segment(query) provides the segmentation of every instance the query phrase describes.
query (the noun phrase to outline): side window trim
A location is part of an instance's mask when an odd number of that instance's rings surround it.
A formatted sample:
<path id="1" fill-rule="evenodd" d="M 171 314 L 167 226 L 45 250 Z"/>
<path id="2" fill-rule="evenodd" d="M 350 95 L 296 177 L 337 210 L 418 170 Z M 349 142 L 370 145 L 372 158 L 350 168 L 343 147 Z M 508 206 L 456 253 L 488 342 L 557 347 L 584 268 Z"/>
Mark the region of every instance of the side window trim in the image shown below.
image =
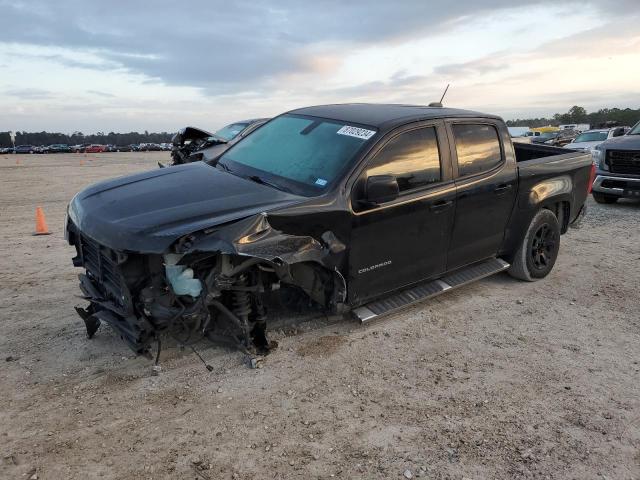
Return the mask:
<path id="1" fill-rule="evenodd" d="M 375 160 L 390 144 L 400 137 L 415 132 L 429 130 L 433 130 L 435 140 L 438 159 L 439 173 L 439 178 L 436 182 L 431 182 L 402 190 L 399 193 L 399 197 L 403 197 L 422 190 L 434 185 L 442 183 L 442 162 L 440 152 L 440 147 L 437 130 L 435 126 L 418 126 L 418 127 L 407 129 L 391 137 L 369 160 L 363 171 L 367 171 L 367 167 L 371 167 L 371 162 Z M 426 157 L 424 157 L 424 167 L 427 167 Z"/>
<path id="2" fill-rule="evenodd" d="M 500 130 L 495 122 L 486 118 L 466 118 L 464 119 L 452 119 L 446 121 L 446 130 L 449 141 L 449 150 L 451 158 L 452 178 L 456 181 L 464 181 L 490 175 L 503 168 L 506 163 L 506 155 Z M 455 135 L 453 131 L 453 125 L 460 125 L 458 124 L 484 125 L 492 127 L 496 132 L 497 137 L 500 150 L 501 162 L 489 170 L 466 176 L 459 176 L 458 159 L 455 141 Z"/>
<path id="3" fill-rule="evenodd" d="M 389 132 L 377 142 L 352 172 L 347 181 L 347 189 L 350 193 L 349 198 L 353 198 L 353 191 L 357 184 L 358 180 L 366 169 L 369 162 L 391 141 L 395 138 L 400 135 L 417 129 L 430 127 L 435 129 L 437 146 L 438 146 L 441 174 L 441 178 L 439 182 L 435 182 L 424 186 L 405 191 L 400 193 L 398 203 L 404 203 L 407 197 L 416 196 L 421 192 L 430 190 L 447 184 L 454 180 L 452 169 L 452 164 L 450 150 L 448 147 L 449 141 L 444 121 L 440 119 L 412 123 L 403 125 Z"/>

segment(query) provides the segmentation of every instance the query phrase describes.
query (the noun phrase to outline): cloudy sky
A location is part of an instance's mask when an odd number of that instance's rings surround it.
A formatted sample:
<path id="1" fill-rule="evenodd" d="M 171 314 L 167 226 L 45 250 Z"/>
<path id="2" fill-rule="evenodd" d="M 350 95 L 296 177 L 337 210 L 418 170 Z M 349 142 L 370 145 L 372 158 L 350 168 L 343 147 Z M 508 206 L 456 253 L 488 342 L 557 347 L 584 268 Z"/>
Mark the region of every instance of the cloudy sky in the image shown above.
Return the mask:
<path id="1" fill-rule="evenodd" d="M 298 106 L 335 102 L 426 103 L 438 99 L 447 82 L 451 84 L 445 103 L 450 106 L 483 110 L 509 118 L 549 115 L 577 104 L 591 110 L 609 106 L 640 108 L 640 0 L 523 1 L 481 0 L 402 0 L 375 2 L 370 0 L 193 1 L 138 0 L 0 0 L 0 130 L 97 131 L 173 131 L 187 124 L 213 129 L 238 119 L 273 115 Z"/>

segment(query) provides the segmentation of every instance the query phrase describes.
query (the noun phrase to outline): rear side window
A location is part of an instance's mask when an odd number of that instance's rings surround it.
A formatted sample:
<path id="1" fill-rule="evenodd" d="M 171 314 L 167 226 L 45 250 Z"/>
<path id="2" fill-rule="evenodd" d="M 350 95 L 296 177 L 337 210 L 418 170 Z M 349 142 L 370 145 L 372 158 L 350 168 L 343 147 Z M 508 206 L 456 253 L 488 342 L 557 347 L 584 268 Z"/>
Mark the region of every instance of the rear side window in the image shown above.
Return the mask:
<path id="1" fill-rule="evenodd" d="M 436 132 L 434 127 L 416 129 L 399 135 L 387 143 L 376 155 L 370 163 L 366 173 L 367 177 L 378 175 L 394 175 L 398 182 L 400 192 L 406 191 L 422 187 L 437 182 L 441 181 L 441 167 Z"/>
<path id="2" fill-rule="evenodd" d="M 458 162 L 458 169 L 460 177 L 478 174 L 488 171 L 501 164 L 502 160 L 500 145 L 498 135 L 496 130 L 493 126 L 478 124 L 454 124 L 453 129 Z"/>

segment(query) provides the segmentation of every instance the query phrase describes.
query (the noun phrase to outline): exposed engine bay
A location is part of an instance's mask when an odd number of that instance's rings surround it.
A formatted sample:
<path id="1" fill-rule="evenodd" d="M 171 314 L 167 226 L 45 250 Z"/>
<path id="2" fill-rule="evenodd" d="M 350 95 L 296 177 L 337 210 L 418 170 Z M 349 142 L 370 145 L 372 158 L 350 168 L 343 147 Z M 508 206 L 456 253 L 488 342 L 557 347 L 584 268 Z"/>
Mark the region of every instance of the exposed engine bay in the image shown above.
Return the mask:
<path id="1" fill-rule="evenodd" d="M 206 337 L 214 342 L 233 345 L 250 354 L 264 355 L 275 345 L 267 339 L 268 320 L 265 302 L 268 298 L 282 293 L 290 297 L 293 290 L 327 312 L 339 313 L 343 310 L 346 296 L 345 280 L 336 267 L 345 247 L 328 231 L 320 242 L 310 237 L 288 235 L 272 228 L 264 213 L 238 221 L 221 229 L 212 229 L 182 237 L 173 245 L 171 253 L 157 254 L 142 254 L 116 251 L 97 243 L 81 233 L 70 220 L 67 225 L 68 241 L 76 247 L 77 256 L 73 260 L 75 266 L 85 267 L 86 272 L 79 275 L 81 290 L 89 304 L 87 308 L 75 307 L 86 326 L 88 337 L 93 337 L 102 322 L 108 323 L 136 354 L 149 354 L 154 344 L 158 344 L 158 355 L 162 338 L 169 337 L 182 345 L 189 345 Z"/>
<path id="2" fill-rule="evenodd" d="M 205 157 L 201 150 L 217 145 L 223 145 L 227 143 L 226 140 L 215 136 L 211 133 L 194 127 L 185 127 L 176 133 L 172 139 L 172 148 L 171 152 L 172 164 L 175 165 L 210 159 Z M 219 152 L 222 153 L 224 149 Z"/>

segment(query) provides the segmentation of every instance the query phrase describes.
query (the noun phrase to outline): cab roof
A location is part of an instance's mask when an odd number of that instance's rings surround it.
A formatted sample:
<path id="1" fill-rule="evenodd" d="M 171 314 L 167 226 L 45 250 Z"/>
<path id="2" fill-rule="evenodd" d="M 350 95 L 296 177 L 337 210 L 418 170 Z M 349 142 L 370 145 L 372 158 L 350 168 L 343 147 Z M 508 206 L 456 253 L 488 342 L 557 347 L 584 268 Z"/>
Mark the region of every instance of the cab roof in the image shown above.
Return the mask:
<path id="1" fill-rule="evenodd" d="M 313 116 L 330 119 L 352 124 L 360 124 L 378 128 L 380 130 L 387 130 L 408 123 L 417 121 L 441 118 L 460 118 L 471 117 L 476 118 L 480 117 L 501 120 L 500 117 L 468 110 L 440 107 L 432 107 L 417 105 L 391 104 L 351 103 L 347 104 L 333 104 L 307 107 L 293 110 L 286 113 Z"/>

